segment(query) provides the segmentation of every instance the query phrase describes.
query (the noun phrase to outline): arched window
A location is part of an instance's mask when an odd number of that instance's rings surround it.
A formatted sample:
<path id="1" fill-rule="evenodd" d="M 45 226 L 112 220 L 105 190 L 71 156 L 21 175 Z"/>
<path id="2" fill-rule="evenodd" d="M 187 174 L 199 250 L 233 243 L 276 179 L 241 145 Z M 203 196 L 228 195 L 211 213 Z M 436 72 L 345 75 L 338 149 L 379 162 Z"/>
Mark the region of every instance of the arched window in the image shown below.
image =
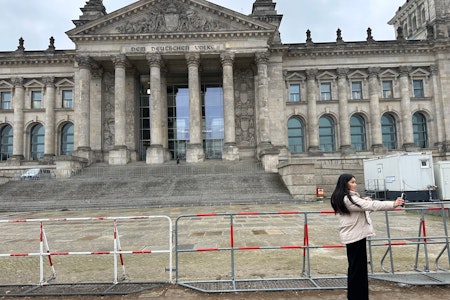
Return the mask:
<path id="1" fill-rule="evenodd" d="M 44 127 L 40 124 L 37 124 L 32 128 L 31 133 L 30 154 L 30 158 L 33 160 L 37 160 L 41 158 L 44 154 L 45 138 L 45 131 Z"/>
<path id="2" fill-rule="evenodd" d="M 415 145 L 421 148 L 428 148 L 428 140 L 427 127 L 426 120 L 425 116 L 421 113 L 415 113 L 412 118 L 413 131 L 414 141 Z"/>
<path id="3" fill-rule="evenodd" d="M 304 128 L 303 124 L 301 120 L 295 117 L 293 117 L 288 120 L 288 141 L 289 149 L 291 153 L 296 153 L 303 152 L 305 151 L 304 136 Z"/>
<path id="4" fill-rule="evenodd" d="M 350 121 L 351 143 L 352 148 L 358 151 L 362 151 L 367 149 L 366 140 L 366 133 L 365 122 L 363 118 L 359 115 L 355 115 L 351 117 Z"/>
<path id="5" fill-rule="evenodd" d="M 71 123 L 67 123 L 62 127 L 61 134 L 61 141 L 60 146 L 61 144 L 61 150 L 60 148 L 61 155 L 70 155 L 73 153 L 74 147 L 74 125 Z"/>
<path id="6" fill-rule="evenodd" d="M 388 150 L 392 150 L 397 148 L 397 136 L 396 125 L 395 120 L 393 116 L 389 114 L 384 114 L 381 118 L 382 136 L 382 140 L 383 144 Z"/>
<path id="7" fill-rule="evenodd" d="M 3 161 L 7 160 L 13 153 L 13 130 L 11 126 L 10 125 L 6 125 L 1 129 L 0 134 L 1 135 L 0 142 L 0 160 Z"/>
<path id="8" fill-rule="evenodd" d="M 323 152 L 330 152 L 335 151 L 335 134 L 334 123 L 333 121 L 330 117 L 324 116 L 319 119 L 319 141 L 320 147 Z"/>

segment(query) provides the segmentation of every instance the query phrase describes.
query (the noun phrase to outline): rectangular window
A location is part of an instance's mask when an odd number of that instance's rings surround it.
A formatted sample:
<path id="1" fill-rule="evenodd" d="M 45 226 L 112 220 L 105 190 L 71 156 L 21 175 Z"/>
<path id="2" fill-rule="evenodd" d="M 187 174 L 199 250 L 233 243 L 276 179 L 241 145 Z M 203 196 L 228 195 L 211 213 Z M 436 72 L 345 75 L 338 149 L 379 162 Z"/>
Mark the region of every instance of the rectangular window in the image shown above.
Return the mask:
<path id="1" fill-rule="evenodd" d="M 73 106 L 73 94 L 72 90 L 63 90 L 62 93 L 62 107 L 65 108 L 72 108 Z"/>
<path id="2" fill-rule="evenodd" d="M 382 92 L 383 98 L 393 98 L 393 82 L 390 80 L 385 80 L 383 81 L 382 82 Z"/>
<path id="3" fill-rule="evenodd" d="M 362 98 L 362 82 L 360 81 L 356 81 L 352 82 L 352 99 L 357 100 L 363 99 Z"/>
<path id="4" fill-rule="evenodd" d="M 298 84 L 291 84 L 289 87 L 289 97 L 290 97 L 289 101 L 292 102 L 298 102 L 301 100 L 300 93 L 300 85 Z"/>
<path id="5" fill-rule="evenodd" d="M 324 101 L 332 100 L 331 89 L 331 83 L 327 82 L 328 83 L 322 83 L 320 84 L 321 100 Z"/>
<path id="6" fill-rule="evenodd" d="M 5 110 L 7 109 L 11 109 L 11 92 L 0 92 L 1 109 Z"/>
<path id="7" fill-rule="evenodd" d="M 31 107 L 34 109 L 38 109 L 42 108 L 42 92 L 40 91 L 32 91 L 31 94 Z"/>
<path id="8" fill-rule="evenodd" d="M 414 96 L 416 98 L 424 98 L 424 89 L 423 80 L 413 80 L 413 84 Z"/>

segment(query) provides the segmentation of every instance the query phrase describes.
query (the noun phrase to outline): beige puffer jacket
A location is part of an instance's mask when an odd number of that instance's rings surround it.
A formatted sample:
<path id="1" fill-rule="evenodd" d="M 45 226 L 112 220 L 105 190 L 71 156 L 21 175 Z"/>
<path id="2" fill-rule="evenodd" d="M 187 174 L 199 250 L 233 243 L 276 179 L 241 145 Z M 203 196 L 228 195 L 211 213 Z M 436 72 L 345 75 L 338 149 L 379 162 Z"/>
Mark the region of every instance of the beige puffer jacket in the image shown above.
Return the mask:
<path id="1" fill-rule="evenodd" d="M 340 215 L 340 223 L 339 230 L 341 242 L 344 244 L 349 244 L 370 236 L 374 236 L 375 232 L 369 214 L 372 211 L 383 211 L 394 210 L 394 201 L 380 201 L 369 199 L 371 198 L 365 199 L 361 198 L 357 192 L 351 192 L 352 199 L 359 207 L 350 201 L 346 195 L 344 198 L 344 202 L 351 214 L 344 215 Z"/>

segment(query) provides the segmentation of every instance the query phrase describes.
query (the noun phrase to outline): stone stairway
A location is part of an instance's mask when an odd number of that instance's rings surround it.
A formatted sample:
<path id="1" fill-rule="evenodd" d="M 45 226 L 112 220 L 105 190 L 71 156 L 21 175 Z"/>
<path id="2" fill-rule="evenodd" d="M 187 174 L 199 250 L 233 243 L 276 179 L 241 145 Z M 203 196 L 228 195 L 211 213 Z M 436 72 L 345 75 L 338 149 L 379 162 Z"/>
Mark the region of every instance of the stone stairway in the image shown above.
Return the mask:
<path id="1" fill-rule="evenodd" d="M 136 163 L 125 166 L 108 166 L 99 164 L 86 168 L 71 178 L 30 181 L 11 181 L 0 187 L 0 192 L 1 211 L 30 211 L 128 208 L 151 207 L 221 205 L 236 204 L 281 203 L 294 201 L 282 180 L 279 174 L 264 172 L 259 162 L 249 161 L 231 162 L 213 161 L 207 161 L 199 164 L 190 164 L 182 163 L 178 165 L 172 162 L 156 166 L 150 166 L 143 163 Z"/>

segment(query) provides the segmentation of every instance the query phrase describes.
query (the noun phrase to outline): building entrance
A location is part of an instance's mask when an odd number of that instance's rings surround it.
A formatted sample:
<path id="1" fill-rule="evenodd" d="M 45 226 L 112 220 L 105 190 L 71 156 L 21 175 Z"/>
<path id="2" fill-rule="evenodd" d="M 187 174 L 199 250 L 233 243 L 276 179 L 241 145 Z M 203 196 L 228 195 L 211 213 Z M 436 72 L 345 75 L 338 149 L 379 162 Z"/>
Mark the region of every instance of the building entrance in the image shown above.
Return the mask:
<path id="1" fill-rule="evenodd" d="M 172 159 L 186 159 L 186 151 L 190 138 L 190 121 L 189 98 L 189 87 L 185 84 L 167 85 L 167 144 L 168 150 L 171 154 Z M 203 147 L 206 159 L 221 159 L 224 135 L 223 87 L 219 84 L 202 84 L 201 90 L 202 108 L 202 121 Z M 151 144 L 151 119 L 150 121 L 151 96 L 146 91 L 145 85 L 143 85 L 140 100 L 140 151 L 139 155 L 141 160 L 146 160 L 146 150 Z M 141 79 L 142 83 L 149 82 L 145 79 Z"/>

